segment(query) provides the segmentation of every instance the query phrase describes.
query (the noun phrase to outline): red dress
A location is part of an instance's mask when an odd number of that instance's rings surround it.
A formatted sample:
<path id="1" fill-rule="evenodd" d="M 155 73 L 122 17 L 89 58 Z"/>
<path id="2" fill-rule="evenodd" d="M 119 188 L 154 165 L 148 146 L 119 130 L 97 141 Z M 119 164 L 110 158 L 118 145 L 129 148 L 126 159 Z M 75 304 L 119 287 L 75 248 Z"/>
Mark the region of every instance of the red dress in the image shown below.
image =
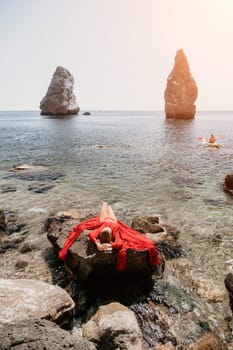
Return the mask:
<path id="1" fill-rule="evenodd" d="M 100 232 L 106 227 L 110 227 L 112 230 L 112 247 L 118 251 L 116 269 L 119 271 L 125 269 L 126 265 L 126 249 L 143 250 L 147 250 L 149 254 L 149 262 L 151 266 L 158 264 L 160 264 L 160 260 L 158 256 L 158 253 L 154 244 L 149 238 L 124 224 L 124 223 L 118 220 L 117 222 L 109 221 L 100 221 L 99 216 L 95 216 L 94 218 L 84 221 L 75 226 L 64 243 L 63 248 L 59 252 L 59 259 L 65 260 L 68 250 L 75 241 L 84 230 L 91 230 L 88 235 L 91 241 L 96 244 Z"/>

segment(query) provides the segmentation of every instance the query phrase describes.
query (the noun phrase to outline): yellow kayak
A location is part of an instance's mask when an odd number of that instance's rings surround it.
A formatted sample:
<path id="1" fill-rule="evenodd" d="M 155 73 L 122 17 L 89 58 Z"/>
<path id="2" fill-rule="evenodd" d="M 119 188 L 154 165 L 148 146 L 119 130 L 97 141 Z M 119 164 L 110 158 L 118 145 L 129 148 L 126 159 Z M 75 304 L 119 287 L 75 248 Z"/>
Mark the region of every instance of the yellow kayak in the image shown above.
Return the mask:
<path id="1" fill-rule="evenodd" d="M 203 139 L 202 142 L 203 145 L 207 147 L 214 148 L 220 148 L 221 145 L 220 144 L 215 142 L 213 143 L 208 142 L 208 140 L 207 139 Z"/>

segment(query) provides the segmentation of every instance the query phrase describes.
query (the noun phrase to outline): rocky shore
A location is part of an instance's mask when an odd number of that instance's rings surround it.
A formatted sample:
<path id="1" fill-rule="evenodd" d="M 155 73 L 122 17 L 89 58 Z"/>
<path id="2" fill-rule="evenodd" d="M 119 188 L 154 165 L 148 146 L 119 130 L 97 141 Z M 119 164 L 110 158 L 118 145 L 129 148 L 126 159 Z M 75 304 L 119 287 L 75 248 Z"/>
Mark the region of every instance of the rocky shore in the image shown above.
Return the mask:
<path id="1" fill-rule="evenodd" d="M 201 279 L 193 267 L 188 255 L 180 243 L 182 234 L 178 229 L 163 222 L 156 216 L 139 216 L 131 218 L 131 226 L 151 238 L 156 245 L 162 260 L 161 266 L 153 270 L 148 269 L 146 253 L 128 252 L 127 261 L 135 270 L 129 269 L 122 274 L 117 274 L 114 269 L 115 261 L 114 255 L 96 251 L 95 247 L 90 245 L 85 231 L 80 237 L 70 251 L 70 257 L 64 264 L 57 259 L 57 252 L 71 229 L 78 222 L 93 216 L 95 211 L 64 208 L 65 211 L 49 212 L 46 219 L 38 219 L 37 226 L 33 226 L 21 215 L 9 208 L 0 208 L 0 293 L 1 299 L 0 322 L 0 349 L 84 349 L 114 349 L 177 350 L 233 349 L 232 328 L 232 294 L 233 276 L 228 273 L 221 287 L 211 279 Z M 38 189 L 43 188 L 42 184 L 54 183 L 53 179 L 64 175 L 59 171 L 49 171 L 43 168 L 30 168 L 26 166 L 14 169 L 5 176 L 15 177 L 27 182 L 33 181 L 33 186 L 38 180 Z M 17 190 L 10 185 L 2 187 L 0 191 Z M 40 191 L 35 191 L 35 196 L 39 196 Z"/>

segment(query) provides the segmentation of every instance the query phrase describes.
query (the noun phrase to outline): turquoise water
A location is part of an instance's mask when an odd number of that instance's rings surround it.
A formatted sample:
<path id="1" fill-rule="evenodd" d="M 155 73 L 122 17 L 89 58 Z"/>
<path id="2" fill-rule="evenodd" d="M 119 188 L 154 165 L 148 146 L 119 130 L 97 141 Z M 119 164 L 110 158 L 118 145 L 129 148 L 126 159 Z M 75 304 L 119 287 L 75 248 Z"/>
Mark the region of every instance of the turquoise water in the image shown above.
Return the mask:
<path id="1" fill-rule="evenodd" d="M 95 214 L 103 201 L 109 201 L 118 216 L 128 224 L 136 214 L 159 215 L 161 220 L 180 229 L 182 243 L 193 259 L 203 259 L 202 263 L 207 264 L 212 257 L 219 260 L 213 274 L 218 270 L 220 276 L 228 266 L 226 262 L 231 258 L 233 215 L 232 217 L 233 199 L 223 191 L 221 186 L 225 176 L 233 171 L 232 155 L 233 145 L 233 112 L 198 112 L 194 120 L 190 121 L 166 120 L 163 112 L 112 112 L 92 112 L 91 116 L 77 116 L 67 119 L 54 119 L 41 117 L 38 112 L 0 112 L 0 184 L 15 184 L 18 190 L 13 193 L 1 193 L 0 207 L 16 210 L 31 223 L 32 227 L 40 222 L 51 210 L 87 209 Z M 29 182 L 21 180 L 8 180 L 3 178 L 14 164 L 25 164 L 25 163 L 63 169 L 65 177 L 55 181 L 56 186 L 46 193 L 36 194 L 28 191 Z M 197 138 L 200 136 L 207 137 L 213 132 L 222 146 L 218 149 L 211 149 L 203 146 Z M 218 234 L 224 239 L 217 252 L 208 245 L 208 238 Z M 210 250 L 210 256 L 205 257 L 206 249 Z M 200 265 L 200 260 L 195 262 Z"/>

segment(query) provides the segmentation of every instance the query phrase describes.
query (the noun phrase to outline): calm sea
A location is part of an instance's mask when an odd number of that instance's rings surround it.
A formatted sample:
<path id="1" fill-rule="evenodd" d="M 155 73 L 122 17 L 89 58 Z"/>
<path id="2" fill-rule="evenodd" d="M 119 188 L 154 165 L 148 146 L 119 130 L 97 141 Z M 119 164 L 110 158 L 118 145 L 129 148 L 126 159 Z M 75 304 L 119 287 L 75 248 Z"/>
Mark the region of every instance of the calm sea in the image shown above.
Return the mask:
<path id="1" fill-rule="evenodd" d="M 88 209 L 95 213 L 99 210 L 101 203 L 107 201 L 112 205 L 118 217 L 128 223 L 136 214 L 151 215 L 159 215 L 161 220 L 179 228 L 184 246 L 194 257 L 198 249 L 198 257 L 204 258 L 205 250 L 209 248 L 207 238 L 217 234 L 223 238 L 222 246 L 217 250 L 221 252 L 221 272 L 227 265 L 226 261 L 230 259 L 233 236 L 233 199 L 223 191 L 221 186 L 226 175 L 233 171 L 233 112 L 198 112 L 194 120 L 186 121 L 166 120 L 163 112 L 103 111 L 92 112 L 90 117 L 82 115 L 67 119 L 53 119 L 40 116 L 38 111 L 12 112 L 0 112 L 0 184 L 14 184 L 17 188 L 17 192 L 1 193 L 0 200 L 0 208 L 6 208 L 17 211 L 35 225 L 53 210 L 66 210 L 71 208 Z M 55 187 L 46 193 L 36 194 L 28 191 L 29 182 L 21 180 L 8 180 L 4 178 L 13 164 L 25 164 L 43 165 L 57 169 L 63 169 L 65 177 L 55 181 Z M 222 146 L 218 149 L 211 149 L 203 146 L 198 137 L 207 137 L 213 132 Z"/>

